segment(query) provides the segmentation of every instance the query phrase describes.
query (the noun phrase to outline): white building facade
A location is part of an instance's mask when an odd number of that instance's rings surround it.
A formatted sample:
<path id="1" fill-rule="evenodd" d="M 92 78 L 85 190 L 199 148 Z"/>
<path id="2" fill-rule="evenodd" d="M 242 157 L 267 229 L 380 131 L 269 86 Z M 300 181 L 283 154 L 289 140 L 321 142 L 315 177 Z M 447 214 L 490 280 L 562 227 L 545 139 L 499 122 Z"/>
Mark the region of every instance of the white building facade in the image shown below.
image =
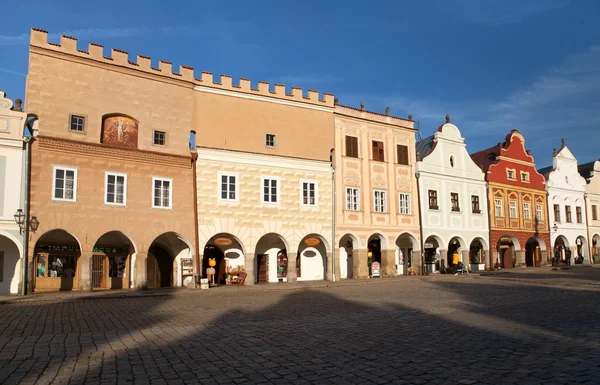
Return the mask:
<path id="1" fill-rule="evenodd" d="M 586 191 L 586 204 L 588 239 L 590 241 L 590 245 L 589 249 L 591 262 L 596 264 L 600 263 L 600 162 L 599 160 L 584 164 L 579 167 L 580 174 L 587 180 Z"/>
<path id="2" fill-rule="evenodd" d="M 445 122 L 433 135 L 417 143 L 418 160 L 416 168 L 418 177 L 420 205 L 425 254 L 425 262 L 431 270 L 444 269 L 452 264 L 452 254 L 457 251 L 463 263 L 473 270 L 484 270 L 489 261 L 489 230 L 487 190 L 483 172 L 473 161 L 467 151 L 465 142 L 457 126 L 451 123 L 448 115 Z"/>
<path id="3" fill-rule="evenodd" d="M 589 238 L 587 230 L 587 221 L 585 200 L 586 180 L 578 172 L 577 160 L 565 144 L 564 139 L 559 151 L 553 151 L 553 167 L 540 170 L 540 173 L 547 179 L 546 188 L 548 195 L 548 207 L 550 219 L 550 230 L 553 249 L 552 255 L 555 259 L 555 263 L 561 263 L 567 256 L 570 250 L 571 264 L 575 263 L 577 258 L 584 263 L 590 263 L 589 254 Z"/>
<path id="4" fill-rule="evenodd" d="M 14 215 L 21 206 L 21 185 L 23 154 L 23 129 L 26 118 L 26 114 L 20 111 L 20 102 L 13 109 L 13 101 L 5 97 L 4 92 L 0 91 L 0 179 L 1 183 L 0 194 L 0 294 L 18 294 L 21 272 L 23 240 L 19 227 L 15 221 Z"/>

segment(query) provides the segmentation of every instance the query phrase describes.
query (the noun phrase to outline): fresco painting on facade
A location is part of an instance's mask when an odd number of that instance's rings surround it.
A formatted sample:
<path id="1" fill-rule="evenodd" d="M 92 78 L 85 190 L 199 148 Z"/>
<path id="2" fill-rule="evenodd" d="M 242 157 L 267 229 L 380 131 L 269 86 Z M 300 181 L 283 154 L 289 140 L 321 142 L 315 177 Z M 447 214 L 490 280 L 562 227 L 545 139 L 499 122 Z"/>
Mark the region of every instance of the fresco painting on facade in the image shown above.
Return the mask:
<path id="1" fill-rule="evenodd" d="M 131 117 L 119 114 L 114 114 L 103 117 L 101 138 L 101 143 L 111 145 L 121 146 L 134 148 L 138 148 L 138 122 Z"/>

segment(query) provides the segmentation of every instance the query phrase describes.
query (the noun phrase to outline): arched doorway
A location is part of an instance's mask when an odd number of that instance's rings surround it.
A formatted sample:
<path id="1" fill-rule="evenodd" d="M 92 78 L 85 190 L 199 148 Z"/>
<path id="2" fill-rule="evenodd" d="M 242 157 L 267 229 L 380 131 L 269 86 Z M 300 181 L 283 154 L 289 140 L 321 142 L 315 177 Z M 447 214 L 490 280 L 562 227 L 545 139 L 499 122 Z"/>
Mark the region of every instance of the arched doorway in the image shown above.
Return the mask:
<path id="1" fill-rule="evenodd" d="M 403 233 L 397 238 L 395 243 L 396 247 L 396 253 L 395 257 L 396 263 L 397 275 L 407 274 L 408 268 L 413 267 L 412 255 L 413 251 L 419 250 L 418 242 L 416 238 L 412 235 L 408 233 Z M 421 265 L 418 262 L 417 265 Z"/>
<path id="2" fill-rule="evenodd" d="M 515 237 L 509 235 L 505 235 L 500 237 L 497 244 L 498 258 L 495 264 L 495 267 L 507 268 L 511 268 L 515 267 L 516 261 L 516 252 L 520 250 L 520 245 L 518 241 Z"/>
<path id="3" fill-rule="evenodd" d="M 567 252 L 569 245 L 567 238 L 563 235 L 559 235 L 556 239 L 554 243 L 553 256 L 553 265 L 560 265 L 566 263 Z"/>
<path id="4" fill-rule="evenodd" d="M 532 237 L 527 240 L 526 244 L 525 261 L 527 267 L 541 266 L 542 261 L 541 252 L 546 250 L 545 244 L 541 238 L 537 237 Z"/>
<path id="5" fill-rule="evenodd" d="M 481 270 L 485 269 L 485 250 L 484 243 L 483 239 L 479 238 L 474 238 L 469 247 L 469 261 L 472 270 Z"/>
<path id="6" fill-rule="evenodd" d="M 180 235 L 174 232 L 167 232 L 157 237 L 152 243 L 149 249 L 146 267 L 147 281 L 148 288 L 155 288 L 176 286 L 181 285 L 185 277 L 182 278 L 180 266 L 182 264 L 188 265 L 193 255 L 193 248 L 187 239 Z"/>
<path id="7" fill-rule="evenodd" d="M 284 238 L 278 234 L 274 233 L 270 233 L 261 237 L 256 246 L 256 253 L 255 270 L 257 273 L 255 276 L 255 282 L 260 283 L 287 282 L 288 272 L 288 249 L 287 244 Z"/>
<path id="8" fill-rule="evenodd" d="M 448 249 L 447 256 L 447 262 L 448 266 L 452 266 L 453 258 L 454 254 L 457 253 L 460 262 L 467 263 L 463 259 L 463 252 L 466 248 L 465 242 L 459 237 L 455 236 L 449 241 L 447 251 Z"/>
<path id="9" fill-rule="evenodd" d="M 246 270 L 245 261 L 245 253 L 244 248 L 239 239 L 231 234 L 227 233 L 221 233 L 212 237 L 206 244 L 203 255 L 202 274 L 204 277 L 208 277 L 207 271 L 210 259 L 215 259 L 215 270 L 214 283 L 227 284 L 230 276 L 233 276 Z"/>
<path id="10" fill-rule="evenodd" d="M 19 290 L 19 285 L 21 274 L 21 267 L 19 262 L 21 257 L 21 249 L 13 239 L 13 236 L 0 234 L 0 294 L 17 294 Z"/>
<path id="11" fill-rule="evenodd" d="M 382 250 L 385 250 L 387 247 L 385 237 L 379 234 L 374 234 L 369 237 L 367 244 L 367 259 L 369 276 L 372 276 L 371 268 L 372 262 L 378 262 L 381 270 L 382 262 Z"/>
<path id="12" fill-rule="evenodd" d="M 38 291 L 55 290 L 68 290 L 79 289 L 80 267 L 81 261 L 80 257 L 81 251 L 80 243 L 74 236 L 62 229 L 55 229 L 47 232 L 42 235 L 36 243 L 34 251 L 33 269 L 34 277 L 34 290 Z"/>
<path id="13" fill-rule="evenodd" d="M 351 278 L 353 277 L 353 268 L 354 250 L 357 250 L 359 246 L 358 238 L 351 234 L 346 234 L 339 240 L 339 258 L 340 276 L 342 279 Z"/>
<path id="14" fill-rule="evenodd" d="M 440 271 L 446 268 L 447 266 L 441 256 L 441 251 L 440 249 L 443 244 L 441 239 L 435 235 L 431 235 L 426 238 L 424 245 L 424 262 L 426 267 L 429 272 Z"/>
<path id="15" fill-rule="evenodd" d="M 592 238 L 592 263 L 600 263 L 600 234 L 594 234 Z"/>
<path id="16" fill-rule="evenodd" d="M 298 247 L 298 252 L 296 262 L 297 281 L 321 280 L 325 279 L 327 271 L 327 254 L 328 246 L 324 237 L 318 234 L 309 234 L 303 238 Z"/>
<path id="17" fill-rule="evenodd" d="M 576 247 L 575 263 L 578 264 L 583 264 L 585 260 L 586 261 L 589 261 L 588 250 L 587 242 L 586 238 L 582 236 L 578 236 L 575 241 Z"/>
<path id="18" fill-rule="evenodd" d="M 118 231 L 111 231 L 101 236 L 94 245 L 91 264 L 91 285 L 92 289 L 116 289 L 129 288 L 129 284 L 131 275 L 131 256 L 136 253 L 136 247 L 129 237 Z"/>

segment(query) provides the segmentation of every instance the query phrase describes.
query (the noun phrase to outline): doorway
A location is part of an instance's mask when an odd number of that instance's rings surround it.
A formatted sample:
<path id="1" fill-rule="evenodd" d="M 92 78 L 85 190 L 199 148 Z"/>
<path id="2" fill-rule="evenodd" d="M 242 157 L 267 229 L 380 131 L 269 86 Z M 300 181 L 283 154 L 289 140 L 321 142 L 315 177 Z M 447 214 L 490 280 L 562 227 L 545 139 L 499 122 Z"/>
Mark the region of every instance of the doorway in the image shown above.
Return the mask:
<path id="1" fill-rule="evenodd" d="M 267 254 L 258 254 L 257 257 L 258 272 L 257 279 L 257 283 L 268 283 L 268 275 L 269 259 Z"/>

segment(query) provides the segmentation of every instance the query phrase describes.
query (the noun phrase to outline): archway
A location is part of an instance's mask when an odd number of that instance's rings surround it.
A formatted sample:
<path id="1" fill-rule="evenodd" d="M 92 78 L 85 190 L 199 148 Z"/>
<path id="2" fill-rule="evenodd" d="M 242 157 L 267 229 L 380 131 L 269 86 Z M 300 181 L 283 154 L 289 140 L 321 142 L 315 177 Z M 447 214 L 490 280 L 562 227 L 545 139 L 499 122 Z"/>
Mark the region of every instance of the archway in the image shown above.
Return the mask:
<path id="1" fill-rule="evenodd" d="M 327 254 L 328 246 L 324 237 L 318 234 L 309 234 L 303 238 L 298 247 L 298 252 L 296 260 L 297 281 L 324 280 L 326 276 L 327 262 Z"/>
<path id="2" fill-rule="evenodd" d="M 233 235 L 228 233 L 220 233 L 211 237 L 204 248 L 202 267 L 202 273 L 204 277 L 208 277 L 207 271 L 210 259 L 215 259 L 215 272 L 214 283 L 224 284 L 228 283 L 231 276 L 236 276 L 238 273 L 245 272 L 246 268 L 245 263 L 245 251 L 244 247 L 239 239 Z"/>
<path id="3" fill-rule="evenodd" d="M 575 241 L 576 247 L 575 263 L 578 264 L 583 264 L 585 260 L 586 261 L 589 261 L 588 249 L 587 242 L 586 238 L 583 236 L 578 236 Z"/>
<path id="4" fill-rule="evenodd" d="M 136 254 L 136 247 L 133 241 L 127 236 L 119 231 L 112 231 L 106 233 L 99 238 L 94 245 L 91 263 L 91 285 L 92 289 L 114 289 L 129 288 L 131 273 L 132 255 Z"/>
<path id="5" fill-rule="evenodd" d="M 567 252 L 569 245 L 567 238 L 562 235 L 560 235 L 555 239 L 553 251 L 554 252 L 553 261 L 553 265 L 558 265 L 566 263 Z"/>
<path id="6" fill-rule="evenodd" d="M 359 245 L 358 238 L 351 234 L 345 234 L 340 238 L 339 245 L 339 255 L 340 277 L 344 279 L 353 277 L 353 265 L 354 251 L 358 249 Z"/>
<path id="7" fill-rule="evenodd" d="M 20 261 L 21 255 L 21 249 L 14 240 L 0 233 L 0 294 L 17 294 L 19 290 L 19 285 L 21 273 Z"/>
<path id="8" fill-rule="evenodd" d="M 600 263 L 600 234 L 594 234 L 592 238 L 592 263 Z"/>
<path id="9" fill-rule="evenodd" d="M 409 268 L 413 266 L 412 255 L 413 251 L 418 251 L 420 248 L 417 239 L 412 235 L 408 233 L 403 233 L 397 238 L 395 243 L 396 247 L 396 253 L 395 257 L 396 263 L 397 274 L 400 275 L 406 274 Z M 420 263 L 415 264 L 420 266 Z"/>
<path id="10" fill-rule="evenodd" d="M 474 238 L 469 247 L 469 261 L 472 270 L 481 270 L 485 268 L 485 248 L 483 239 L 479 238 Z"/>
<path id="11" fill-rule="evenodd" d="M 284 238 L 278 234 L 274 233 L 268 233 L 260 238 L 257 244 L 256 249 L 255 271 L 258 273 L 255 276 L 255 282 L 260 283 L 287 282 L 288 272 L 288 247 Z"/>
<path id="12" fill-rule="evenodd" d="M 520 245 L 518 241 L 514 236 L 509 235 L 505 235 L 500 237 L 497 244 L 498 258 L 496 262 L 495 267 L 508 268 L 513 268 L 516 263 L 516 251 L 520 251 Z"/>
<path id="13" fill-rule="evenodd" d="M 54 229 L 43 234 L 36 243 L 34 251 L 34 258 L 33 262 L 34 266 L 34 290 L 38 291 L 55 290 L 68 290 L 79 289 L 80 269 L 81 260 L 80 256 L 81 250 L 80 242 L 74 236 L 62 229 Z"/>
<path id="14" fill-rule="evenodd" d="M 541 238 L 537 237 L 532 237 L 527 240 L 526 245 L 525 258 L 525 262 L 527 267 L 541 266 L 542 261 L 541 252 L 547 249 L 546 248 L 545 244 Z"/>
<path id="15" fill-rule="evenodd" d="M 371 266 L 373 262 L 378 262 L 381 270 L 382 263 L 382 250 L 386 250 L 387 246 L 385 238 L 380 234 L 377 233 L 370 236 L 367 243 L 367 259 L 369 275 L 370 276 L 372 275 Z"/>
<path id="16" fill-rule="evenodd" d="M 191 264 L 193 249 L 189 241 L 182 236 L 174 232 L 168 232 L 160 235 L 153 241 L 149 249 L 146 268 L 147 278 L 147 284 L 149 288 L 155 288 L 177 286 L 182 284 L 185 278 L 181 274 L 180 265 L 187 265 Z"/>
<path id="17" fill-rule="evenodd" d="M 460 262 L 466 263 L 463 257 L 463 252 L 466 251 L 466 245 L 463 239 L 457 236 L 456 236 L 451 238 L 448 244 L 447 261 L 448 266 L 452 266 L 455 253 L 458 254 L 458 258 Z"/>
<path id="18" fill-rule="evenodd" d="M 425 265 L 430 272 L 443 270 L 446 266 L 444 261 L 441 256 L 441 251 L 440 249 L 443 244 L 442 240 L 437 236 L 431 235 L 426 238 L 424 245 L 424 259 Z"/>

